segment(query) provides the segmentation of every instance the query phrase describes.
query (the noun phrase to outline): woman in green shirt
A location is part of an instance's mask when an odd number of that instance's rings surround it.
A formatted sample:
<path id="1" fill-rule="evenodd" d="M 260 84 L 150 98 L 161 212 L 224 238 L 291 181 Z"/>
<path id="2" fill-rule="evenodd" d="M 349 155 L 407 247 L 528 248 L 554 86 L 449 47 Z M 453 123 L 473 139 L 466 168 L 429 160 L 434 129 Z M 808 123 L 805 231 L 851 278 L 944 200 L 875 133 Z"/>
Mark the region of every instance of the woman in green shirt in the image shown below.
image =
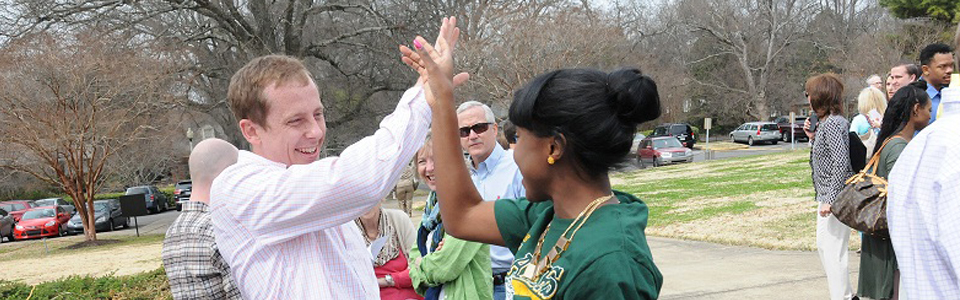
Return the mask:
<path id="1" fill-rule="evenodd" d="M 452 47 L 441 44 L 445 52 L 440 54 L 418 36 L 418 53 L 406 50 L 404 60 L 427 78 L 428 90 L 426 97 L 433 112 L 433 138 L 436 163 L 437 192 L 447 233 L 462 239 L 506 246 L 515 252 L 516 258 L 509 274 L 508 292 L 511 288 L 515 299 L 656 299 L 662 284 L 662 276 L 654 263 L 644 234 L 648 213 L 647 205 L 631 195 L 612 191 L 608 171 L 626 159 L 638 124 L 660 116 L 660 105 L 655 82 L 635 68 L 608 73 L 589 69 L 563 69 L 539 75 L 516 93 L 508 115 L 517 128 L 518 139 L 514 153 L 527 193 L 526 198 L 484 202 L 475 189 L 464 165 L 459 138 L 469 135 L 471 128 L 458 128 L 454 108 Z"/>
<path id="2" fill-rule="evenodd" d="M 890 100 L 884 115 L 878 142 L 873 152 L 880 156 L 875 174 L 886 179 L 904 148 L 914 136 L 915 133 L 925 128 L 930 121 L 932 104 L 925 90 L 926 83 L 918 82 L 899 89 Z M 858 295 L 872 299 L 897 299 L 898 293 L 899 272 L 894 250 L 889 237 L 870 236 L 865 234 L 862 239 L 862 247 L 858 287 Z"/>
<path id="3" fill-rule="evenodd" d="M 431 189 L 417 235 L 417 242 L 412 251 L 409 276 L 418 294 L 425 296 L 425 300 L 462 300 L 473 299 L 482 300 L 493 299 L 493 290 L 491 264 L 489 252 L 489 245 L 457 239 L 445 233 L 439 206 L 436 195 L 436 180 L 434 174 L 435 169 L 431 139 L 428 137 L 424 145 L 416 156 L 417 171 L 422 181 Z"/>

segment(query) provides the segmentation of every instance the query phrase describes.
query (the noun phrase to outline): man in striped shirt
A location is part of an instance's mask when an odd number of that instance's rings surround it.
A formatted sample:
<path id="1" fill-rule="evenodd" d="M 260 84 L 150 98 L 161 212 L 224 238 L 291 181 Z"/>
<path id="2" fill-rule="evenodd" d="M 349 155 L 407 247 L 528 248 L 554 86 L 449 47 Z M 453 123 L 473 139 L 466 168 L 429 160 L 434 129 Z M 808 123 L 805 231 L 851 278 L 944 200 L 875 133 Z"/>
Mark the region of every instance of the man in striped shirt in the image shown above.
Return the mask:
<path id="1" fill-rule="evenodd" d="M 216 241 L 245 299 L 379 299 L 379 291 L 369 253 L 358 229 L 352 221 L 374 206 L 392 189 L 403 168 L 423 143 L 431 120 L 431 111 L 420 84 L 406 91 L 392 113 L 383 119 L 376 132 L 343 150 L 340 156 L 317 160 L 326 132 L 324 110 L 317 87 L 310 74 L 298 59 L 276 54 L 253 59 L 232 77 L 227 97 L 244 136 L 251 146 L 251 151 L 240 151 L 237 163 L 223 171 L 213 183 L 211 209 Z M 445 19 L 437 41 L 449 41 L 448 50 L 452 52 L 459 32 L 454 20 Z"/>

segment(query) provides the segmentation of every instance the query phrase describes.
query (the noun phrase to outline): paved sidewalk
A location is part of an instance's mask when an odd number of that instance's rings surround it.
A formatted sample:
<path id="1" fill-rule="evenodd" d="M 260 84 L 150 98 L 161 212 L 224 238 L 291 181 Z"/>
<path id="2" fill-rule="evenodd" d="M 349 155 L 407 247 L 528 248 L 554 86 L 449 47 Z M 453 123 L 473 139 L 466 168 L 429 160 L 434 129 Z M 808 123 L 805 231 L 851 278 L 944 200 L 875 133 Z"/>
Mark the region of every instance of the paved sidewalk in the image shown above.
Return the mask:
<path id="1" fill-rule="evenodd" d="M 775 251 L 655 237 L 648 237 L 648 241 L 653 253 L 655 262 L 664 276 L 664 283 L 659 299 L 828 299 L 827 283 L 817 252 L 783 251 Z M 849 256 L 850 262 L 851 283 L 855 291 L 859 262 L 859 255 L 851 251 Z"/>

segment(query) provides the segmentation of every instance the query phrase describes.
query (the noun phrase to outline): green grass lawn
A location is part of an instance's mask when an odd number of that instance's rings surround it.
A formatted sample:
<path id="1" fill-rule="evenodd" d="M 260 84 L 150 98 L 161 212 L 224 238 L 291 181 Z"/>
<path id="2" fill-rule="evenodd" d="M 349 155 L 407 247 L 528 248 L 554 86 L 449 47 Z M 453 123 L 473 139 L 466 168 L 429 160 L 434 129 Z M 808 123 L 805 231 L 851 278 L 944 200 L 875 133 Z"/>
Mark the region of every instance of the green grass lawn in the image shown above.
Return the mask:
<path id="1" fill-rule="evenodd" d="M 656 168 L 651 168 L 614 175 L 612 180 L 616 189 L 634 194 L 648 204 L 650 213 L 647 231 L 649 235 L 776 249 L 797 250 L 815 250 L 815 211 L 817 204 L 811 178 L 809 163 L 809 151 L 803 150 L 685 164 Z M 859 246 L 858 240 L 851 239 L 851 249 Z"/>

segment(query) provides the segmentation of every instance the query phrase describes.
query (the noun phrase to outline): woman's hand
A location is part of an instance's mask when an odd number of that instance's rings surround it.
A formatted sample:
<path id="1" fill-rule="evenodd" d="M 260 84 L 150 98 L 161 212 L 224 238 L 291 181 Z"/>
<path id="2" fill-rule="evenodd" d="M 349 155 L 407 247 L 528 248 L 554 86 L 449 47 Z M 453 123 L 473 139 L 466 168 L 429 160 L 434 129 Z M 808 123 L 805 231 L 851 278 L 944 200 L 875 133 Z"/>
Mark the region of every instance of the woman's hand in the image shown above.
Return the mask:
<path id="1" fill-rule="evenodd" d="M 831 214 L 830 208 L 831 210 L 831 205 L 829 204 L 821 203 L 819 206 L 818 212 L 821 217 L 826 217 Z"/>
<path id="2" fill-rule="evenodd" d="M 816 132 L 810 131 L 810 126 L 811 126 L 809 118 L 807 119 L 806 119 L 803 126 L 803 130 L 808 139 L 812 141 L 814 139 L 815 133 Z"/>
<path id="3" fill-rule="evenodd" d="M 402 61 L 415 70 L 421 75 L 420 80 L 425 86 L 426 99 L 431 106 L 439 100 L 446 99 L 453 100 L 453 88 L 462 84 L 470 77 L 467 73 L 461 73 L 454 76 L 453 71 L 454 67 L 453 54 L 460 32 L 456 24 L 456 17 L 443 19 L 439 35 L 436 42 L 436 47 L 432 46 L 419 36 L 414 41 L 417 51 L 412 50 L 405 46 L 399 46 L 403 54 Z"/>
<path id="4" fill-rule="evenodd" d="M 377 278 L 378 286 L 381 288 L 386 287 L 390 287 L 387 282 L 385 278 L 381 277 L 379 277 Z"/>

